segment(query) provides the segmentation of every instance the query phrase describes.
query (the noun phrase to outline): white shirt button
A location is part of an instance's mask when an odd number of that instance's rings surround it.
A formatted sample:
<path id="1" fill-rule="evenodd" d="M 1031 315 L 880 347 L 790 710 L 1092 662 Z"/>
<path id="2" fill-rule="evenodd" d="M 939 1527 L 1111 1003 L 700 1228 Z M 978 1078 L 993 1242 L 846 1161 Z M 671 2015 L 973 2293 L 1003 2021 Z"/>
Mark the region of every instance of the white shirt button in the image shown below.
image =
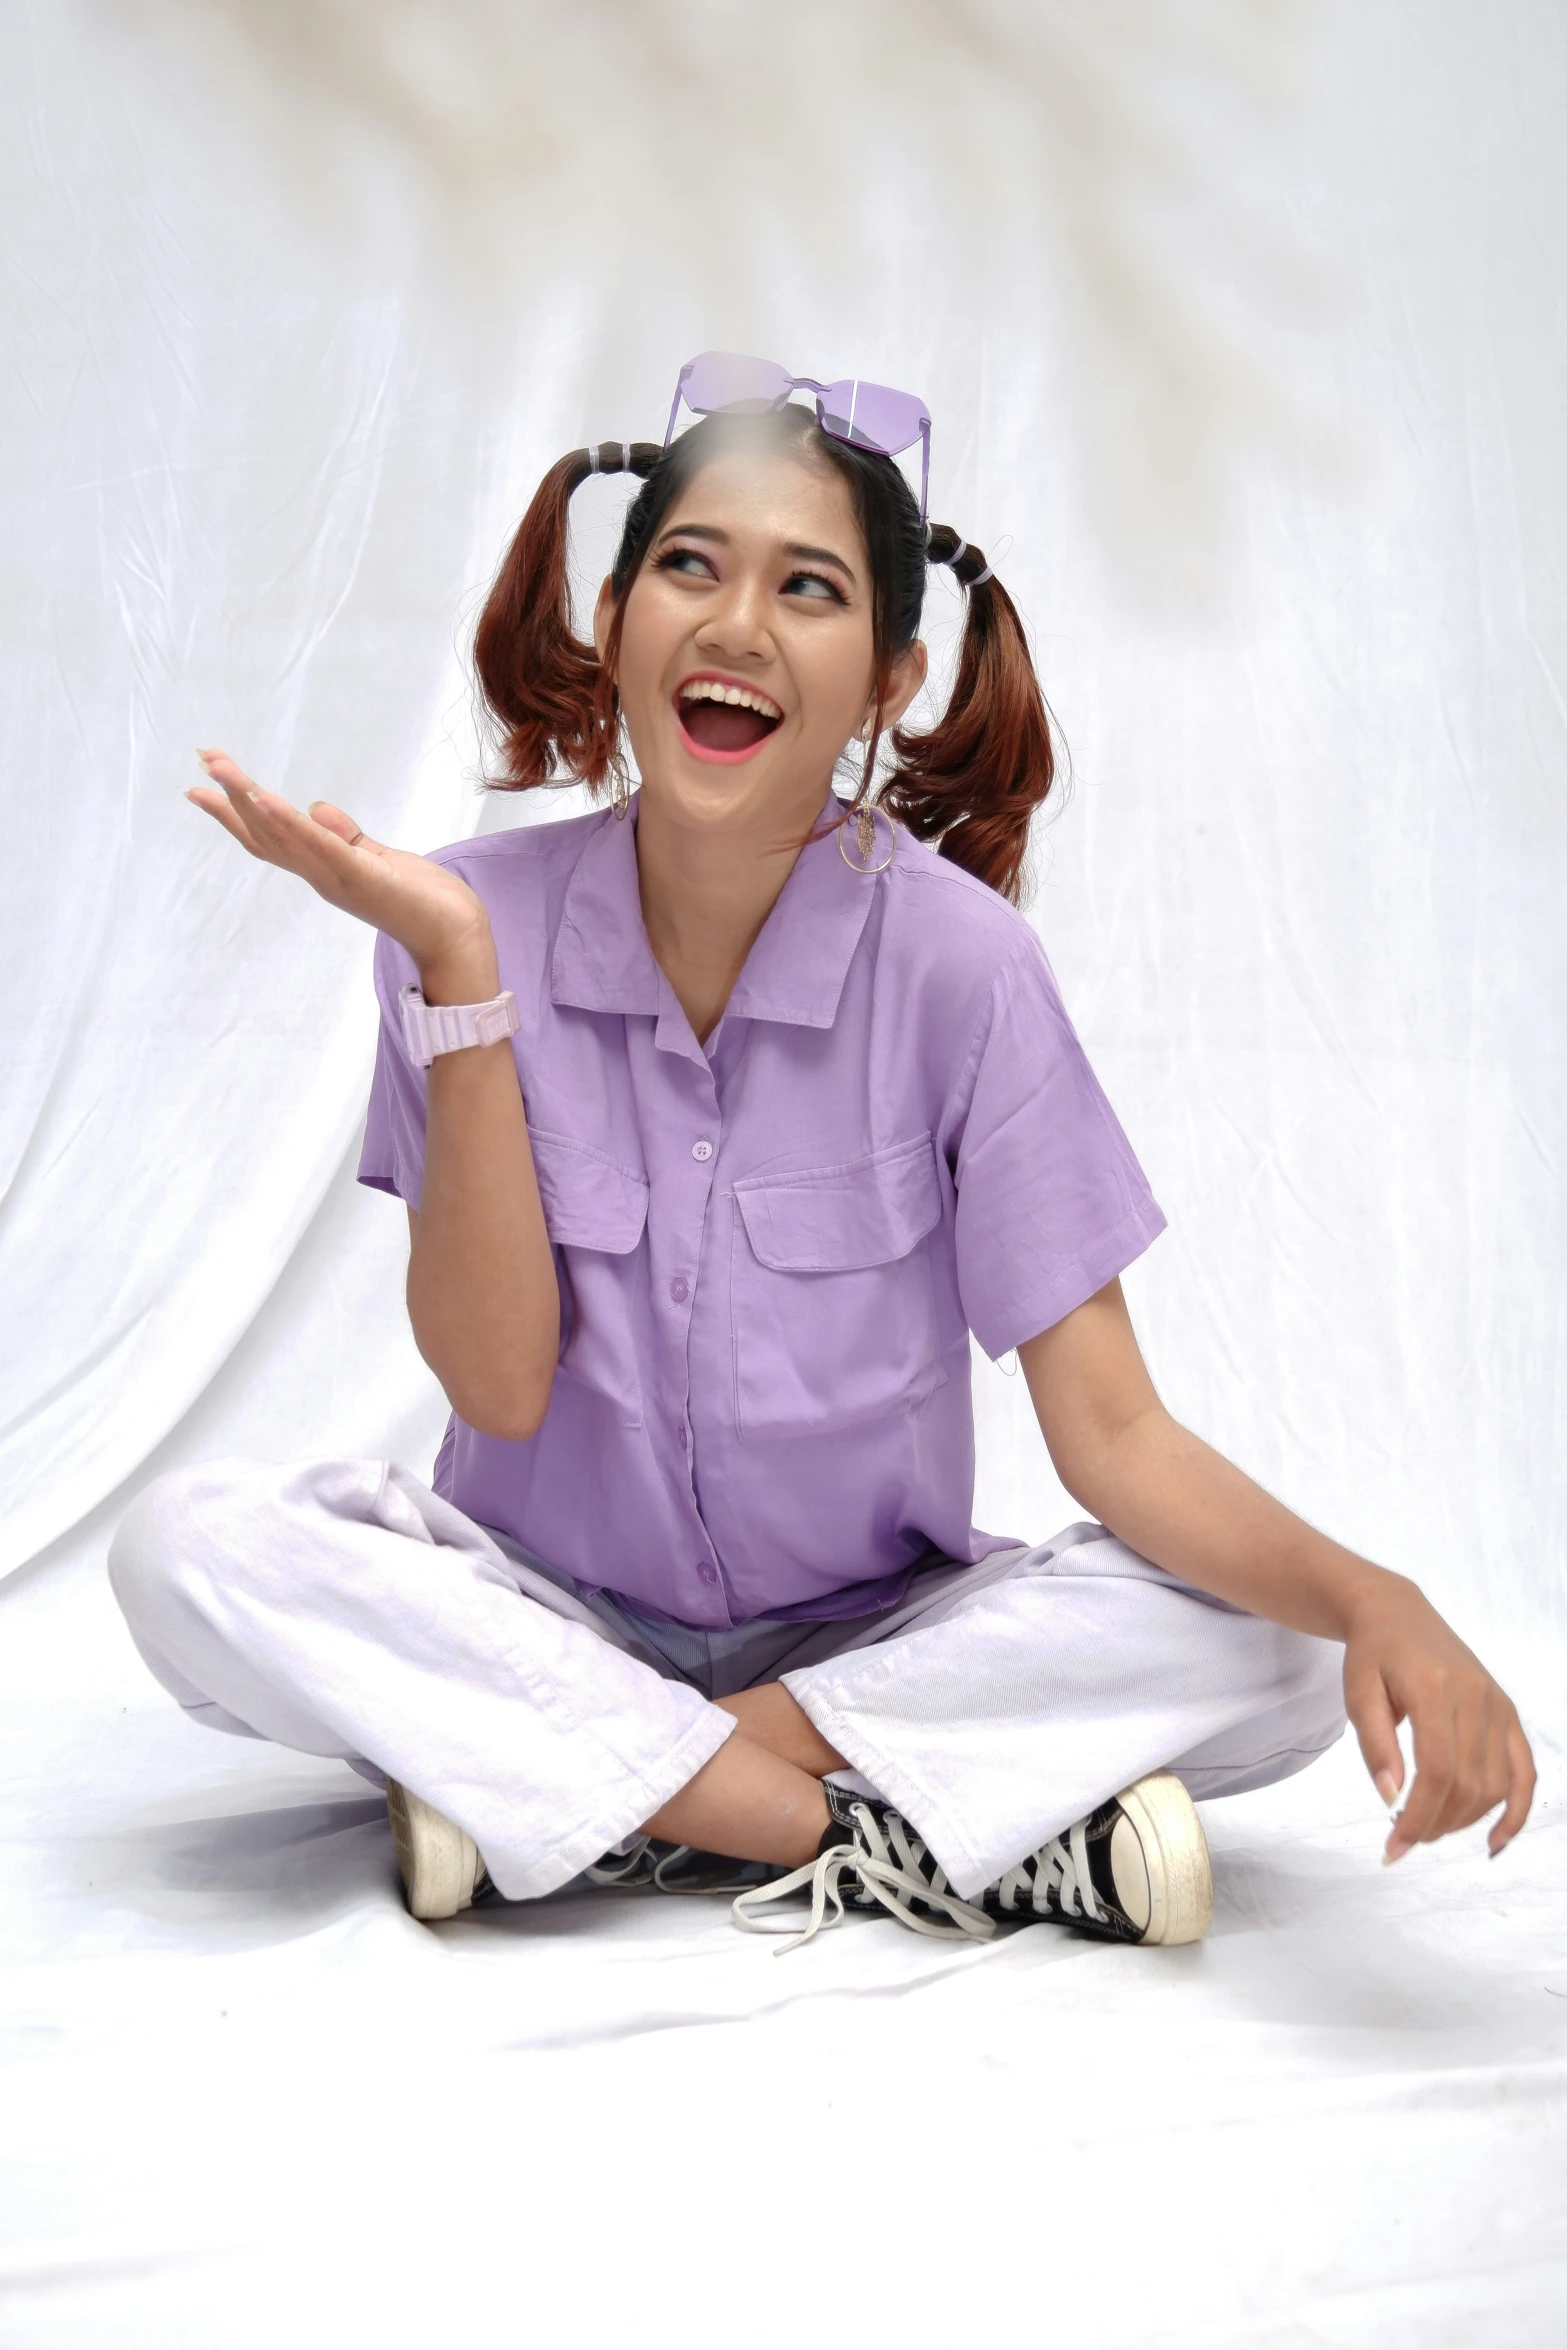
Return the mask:
<path id="1" fill-rule="evenodd" d="M 705 1162 L 713 1155 L 713 1143 L 705 1137 L 695 1142 L 692 1146 L 692 1155 L 695 1160 Z"/>

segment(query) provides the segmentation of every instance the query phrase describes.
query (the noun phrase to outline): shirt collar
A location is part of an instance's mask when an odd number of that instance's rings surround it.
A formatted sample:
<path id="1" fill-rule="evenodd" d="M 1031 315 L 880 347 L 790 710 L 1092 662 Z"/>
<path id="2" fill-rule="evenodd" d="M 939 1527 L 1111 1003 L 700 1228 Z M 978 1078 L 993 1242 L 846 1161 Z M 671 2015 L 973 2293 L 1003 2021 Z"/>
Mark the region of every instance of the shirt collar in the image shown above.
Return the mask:
<path id="1" fill-rule="evenodd" d="M 725 1015 L 824 1029 L 833 1024 L 850 962 L 865 926 L 875 885 L 840 856 L 837 830 L 802 849 L 738 977 Z M 554 1004 L 613 1013 L 660 1014 L 668 990 L 647 938 L 640 907 L 635 846 L 636 798 L 625 822 L 608 815 L 589 838 L 568 885 L 552 957 L 551 994 Z"/>

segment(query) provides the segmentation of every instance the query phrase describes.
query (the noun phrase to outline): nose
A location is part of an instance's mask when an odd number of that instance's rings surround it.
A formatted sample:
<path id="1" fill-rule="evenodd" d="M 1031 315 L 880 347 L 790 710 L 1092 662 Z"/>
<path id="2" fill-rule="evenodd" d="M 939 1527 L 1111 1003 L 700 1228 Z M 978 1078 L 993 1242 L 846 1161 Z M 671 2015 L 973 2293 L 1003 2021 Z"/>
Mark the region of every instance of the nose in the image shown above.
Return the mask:
<path id="1" fill-rule="evenodd" d="M 705 652 L 734 662 L 770 660 L 776 651 L 767 622 L 766 608 L 767 588 L 760 578 L 741 575 L 726 580 L 697 630 L 694 642 Z"/>

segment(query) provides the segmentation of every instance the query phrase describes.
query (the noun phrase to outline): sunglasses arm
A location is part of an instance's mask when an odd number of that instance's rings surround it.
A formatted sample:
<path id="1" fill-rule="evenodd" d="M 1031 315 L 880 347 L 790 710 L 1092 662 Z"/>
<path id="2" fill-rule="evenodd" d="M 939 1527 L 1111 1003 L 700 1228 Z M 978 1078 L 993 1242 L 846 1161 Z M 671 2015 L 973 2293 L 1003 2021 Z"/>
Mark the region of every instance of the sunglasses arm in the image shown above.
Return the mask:
<path id="1" fill-rule="evenodd" d="M 682 369 L 677 385 L 668 420 L 663 446 L 667 449 L 672 438 L 679 409 L 690 371 L 688 367 Z"/>
<path id="2" fill-rule="evenodd" d="M 928 485 L 930 454 L 930 438 L 931 428 L 928 418 L 921 422 L 922 464 L 920 515 L 922 527 L 926 524 L 928 509 Z"/>

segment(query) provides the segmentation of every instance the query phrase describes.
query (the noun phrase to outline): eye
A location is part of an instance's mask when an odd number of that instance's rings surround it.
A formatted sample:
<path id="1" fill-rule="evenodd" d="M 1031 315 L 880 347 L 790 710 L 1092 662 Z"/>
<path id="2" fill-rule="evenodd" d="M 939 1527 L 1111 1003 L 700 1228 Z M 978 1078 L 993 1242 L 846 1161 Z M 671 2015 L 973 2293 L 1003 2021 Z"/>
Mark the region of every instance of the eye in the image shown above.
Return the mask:
<path id="1" fill-rule="evenodd" d="M 847 601 L 837 584 L 821 574 L 801 571 L 794 574 L 786 581 L 782 592 L 787 595 L 797 595 L 802 600 L 827 600 L 843 605 Z"/>
<path id="2" fill-rule="evenodd" d="M 661 553 L 656 560 L 655 568 L 660 571 L 675 572 L 682 576 L 710 578 L 716 576 L 708 559 L 696 550 L 677 546 Z"/>

